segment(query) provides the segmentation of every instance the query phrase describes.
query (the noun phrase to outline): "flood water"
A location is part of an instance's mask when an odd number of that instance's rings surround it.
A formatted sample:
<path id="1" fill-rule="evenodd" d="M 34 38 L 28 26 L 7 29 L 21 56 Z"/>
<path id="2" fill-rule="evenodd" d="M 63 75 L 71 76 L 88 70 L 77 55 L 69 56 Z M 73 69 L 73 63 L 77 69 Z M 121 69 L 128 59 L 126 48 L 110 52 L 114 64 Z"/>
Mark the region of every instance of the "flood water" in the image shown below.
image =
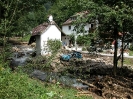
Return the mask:
<path id="1" fill-rule="evenodd" d="M 14 46 L 16 47 L 20 50 L 17 52 L 15 52 L 13 53 L 11 58 L 12 58 L 11 64 L 14 66 L 22 66 L 26 64 L 26 60 L 30 58 L 31 54 L 35 51 L 35 49 L 28 46 L 21 46 L 17 45 L 19 46 Z"/>
<path id="2" fill-rule="evenodd" d="M 42 81 L 51 82 L 55 81 L 67 86 L 75 87 L 77 88 L 88 89 L 88 86 L 81 83 L 76 80 L 76 78 L 73 78 L 66 75 L 66 76 L 59 75 L 58 73 L 53 72 L 49 72 L 37 70 L 33 70 L 33 71 L 30 75 L 30 77 L 34 77 Z M 16 47 L 20 49 L 19 50 L 18 52 L 14 52 L 12 55 L 12 59 L 11 64 L 14 66 L 22 66 L 26 65 L 26 60 L 30 58 L 31 58 L 31 54 L 35 51 L 35 49 L 28 46 L 18 46 Z"/>

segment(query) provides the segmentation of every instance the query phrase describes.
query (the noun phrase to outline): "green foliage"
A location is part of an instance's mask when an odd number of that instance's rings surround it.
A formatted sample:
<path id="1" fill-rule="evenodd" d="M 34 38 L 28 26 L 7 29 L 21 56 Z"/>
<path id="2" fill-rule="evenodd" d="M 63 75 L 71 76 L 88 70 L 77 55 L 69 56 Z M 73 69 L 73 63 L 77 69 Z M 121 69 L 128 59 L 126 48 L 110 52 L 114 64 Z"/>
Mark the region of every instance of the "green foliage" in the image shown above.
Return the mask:
<path id="1" fill-rule="evenodd" d="M 6 58 L 7 57 L 11 54 L 7 53 L 9 54 L 5 54 L 9 51 L 7 51 L 8 45 L 6 38 L 8 37 L 17 36 L 23 37 L 25 33 L 26 37 L 23 38 L 22 41 L 28 40 L 29 36 L 27 36 L 33 27 L 43 22 L 46 15 L 46 13 L 43 13 L 46 11 L 44 5 L 47 1 L 45 0 L 38 0 L 40 1 L 34 0 L 29 1 L 25 0 L 16 0 L 2 1 L 4 0 L 0 1 L 0 32 L 1 30 L 0 34 L 1 38 L 0 39 L 0 44 L 3 47 L 1 51 L 1 57 L 0 55 L 1 61 L 5 62 Z"/>
<path id="2" fill-rule="evenodd" d="M 46 19 L 46 10 L 44 4 L 48 2 L 49 2 L 51 1 L 42 0 L 36 1 L 38 0 L 25 1 L 27 0 L 11 0 L 9 1 L 1 1 L 0 4 L 1 4 L 0 7 L 0 25 L 1 23 L 0 29 L 2 32 L 1 31 L 0 35 L 11 36 L 15 35 L 15 36 L 19 34 L 19 36 L 23 36 L 21 34 L 28 31 L 28 32 L 31 31 L 32 28 L 37 25 L 41 23 L 43 23 L 44 19 Z"/>
<path id="3" fill-rule="evenodd" d="M 29 78 L 29 76 L 20 72 L 13 72 L 15 73 L 10 72 L 8 68 L 4 69 L 1 69 L 0 72 L 0 98 L 3 99 L 54 99 L 62 99 L 60 98 L 67 99 L 92 99 L 92 97 L 84 96 L 79 97 L 75 97 L 76 93 L 77 95 L 77 90 L 73 89 L 74 88 L 69 88 L 61 86 L 57 83 L 58 84 L 51 84 L 44 82 L 42 83 L 41 81 Z"/>
<path id="4" fill-rule="evenodd" d="M 99 36 L 97 30 L 96 30 L 92 33 L 87 34 L 89 35 L 78 36 L 77 39 L 77 44 L 82 45 L 89 46 L 91 43 L 91 39 L 98 38 Z"/>
<path id="5" fill-rule="evenodd" d="M 48 57 L 44 56 L 41 56 L 41 55 L 34 57 L 27 61 L 28 64 L 27 64 L 26 68 L 36 69 L 45 70 L 50 70 L 51 68 L 50 69 L 51 65 L 50 65 L 52 61 L 58 52 L 61 47 L 61 42 L 58 40 L 48 40 L 47 44 L 50 52 L 51 52 L 51 56 L 46 56 Z"/>
<path id="6" fill-rule="evenodd" d="M 77 39 L 77 44 L 82 45 L 89 45 L 90 43 L 90 37 L 88 36 L 78 36 Z"/>
<path id="7" fill-rule="evenodd" d="M 52 54 L 49 58 L 48 56 L 48 60 L 50 60 L 46 63 L 46 67 L 50 67 L 50 65 L 52 61 L 55 57 L 61 47 L 61 42 L 60 41 L 55 39 L 55 40 L 54 40 L 51 39 L 47 41 L 47 45 L 49 49 Z"/>
<path id="8" fill-rule="evenodd" d="M 0 51 L 0 64 L 3 64 L 3 67 L 7 67 L 9 63 L 9 60 L 8 59 L 11 55 L 12 54 L 11 49 L 11 45 L 10 44 L 6 44 L 6 47 L 1 48 Z"/>
<path id="9" fill-rule="evenodd" d="M 4 45 L 3 44 L 3 40 L 4 39 L 0 38 L 0 46 Z"/>
<path id="10" fill-rule="evenodd" d="M 60 41 L 55 39 L 55 40 L 50 39 L 50 40 L 47 41 L 47 45 L 50 51 L 50 52 L 54 53 L 58 52 L 58 51 L 61 47 L 61 42 Z"/>
<path id="11" fill-rule="evenodd" d="M 124 60 L 124 64 L 132 66 L 133 62 L 133 59 L 131 58 L 125 58 Z"/>
<path id="12" fill-rule="evenodd" d="M 46 89 L 50 92 L 46 94 L 49 94 L 47 95 L 53 96 L 52 99 L 54 98 L 55 99 L 94 99 L 90 96 L 81 96 L 77 97 L 75 96 L 77 93 L 77 91 L 72 88 L 63 86 L 62 85 L 61 87 L 59 82 L 57 82 L 56 85 L 49 85 L 49 88 Z M 52 92 L 51 90 L 52 88 Z"/>
<path id="13" fill-rule="evenodd" d="M 20 39 L 22 40 L 20 41 L 24 41 L 28 42 L 31 36 L 30 34 L 26 35 Z"/>
<path id="14" fill-rule="evenodd" d="M 74 45 L 75 39 L 74 35 L 72 33 L 70 36 L 71 43 Z"/>
<path id="15" fill-rule="evenodd" d="M 47 71 L 49 68 L 50 70 L 50 65 L 47 65 L 48 61 L 48 57 L 43 56 L 39 55 L 38 56 L 31 58 L 28 60 L 27 59 L 27 64 L 24 68 L 25 73 L 26 72 L 29 72 L 33 70 L 33 69 L 37 69 Z"/>
<path id="16" fill-rule="evenodd" d="M 1 71 L 0 72 L 0 89 L 1 89 L 0 93 L 0 97 L 3 99 L 10 99 L 8 98 L 13 99 L 33 99 L 33 98 L 37 99 L 41 99 L 41 96 L 46 93 L 46 90 L 44 89 L 42 84 L 40 83 L 38 83 L 38 82 L 28 78 L 29 77 L 24 74 L 18 73 L 11 73 L 7 70 L 6 69 Z"/>
<path id="17" fill-rule="evenodd" d="M 130 46 L 129 50 L 133 51 L 133 45 L 130 45 Z"/>
<path id="18" fill-rule="evenodd" d="M 131 51 L 129 48 L 129 56 L 133 56 L 133 48 Z"/>
<path id="19" fill-rule="evenodd" d="M 84 47 L 83 46 L 82 51 L 86 51 L 87 49 L 88 48 Z"/>
<path id="20" fill-rule="evenodd" d="M 48 40 L 47 44 L 50 52 L 51 52 L 51 55 L 46 57 L 47 56 L 43 56 L 39 55 L 28 60 L 27 63 L 28 63 L 26 67 L 26 68 L 33 69 L 38 69 L 46 71 L 47 69 L 47 71 L 51 69 L 51 65 L 50 65 L 52 61 L 58 52 L 61 47 L 61 42 L 58 40 Z"/>
<path id="21" fill-rule="evenodd" d="M 77 0 L 79 1 L 71 0 L 64 0 L 66 1 L 62 0 L 56 0 L 56 1 L 53 5 L 49 11 L 48 15 L 49 14 L 52 14 L 53 15 L 55 20 L 60 27 L 65 20 L 66 20 L 75 13 L 78 12 L 85 10 L 86 10 L 85 6 L 86 6 L 85 2 L 86 3 L 89 1 L 87 0 Z"/>

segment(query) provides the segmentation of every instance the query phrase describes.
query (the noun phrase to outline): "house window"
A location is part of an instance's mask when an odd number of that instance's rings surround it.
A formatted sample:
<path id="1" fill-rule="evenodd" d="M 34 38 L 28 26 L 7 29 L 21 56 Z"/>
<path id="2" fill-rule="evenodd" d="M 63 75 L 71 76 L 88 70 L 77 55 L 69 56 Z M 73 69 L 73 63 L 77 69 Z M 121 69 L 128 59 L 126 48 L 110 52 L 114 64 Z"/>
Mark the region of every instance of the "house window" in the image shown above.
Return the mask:
<path id="1" fill-rule="evenodd" d="M 68 26 L 68 29 L 71 30 L 71 26 Z"/>

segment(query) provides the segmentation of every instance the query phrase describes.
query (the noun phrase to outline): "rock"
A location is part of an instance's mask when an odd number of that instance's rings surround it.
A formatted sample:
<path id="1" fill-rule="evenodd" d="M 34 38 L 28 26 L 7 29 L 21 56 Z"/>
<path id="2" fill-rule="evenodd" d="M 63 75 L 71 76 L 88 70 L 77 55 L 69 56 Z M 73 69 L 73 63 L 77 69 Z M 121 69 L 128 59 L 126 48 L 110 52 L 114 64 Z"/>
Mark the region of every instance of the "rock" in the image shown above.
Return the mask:
<path id="1" fill-rule="evenodd" d="M 45 81 L 47 76 L 47 74 L 38 70 L 34 70 L 30 76 L 33 77 L 37 78 L 43 81 Z"/>
<path id="2" fill-rule="evenodd" d="M 87 90 L 89 86 L 85 85 L 84 85 L 81 83 L 76 83 L 71 86 L 74 87 L 78 89 L 80 89 Z"/>
<path id="3" fill-rule="evenodd" d="M 16 47 L 12 47 L 12 51 L 15 52 L 17 52 L 21 50 L 19 48 L 15 46 Z"/>

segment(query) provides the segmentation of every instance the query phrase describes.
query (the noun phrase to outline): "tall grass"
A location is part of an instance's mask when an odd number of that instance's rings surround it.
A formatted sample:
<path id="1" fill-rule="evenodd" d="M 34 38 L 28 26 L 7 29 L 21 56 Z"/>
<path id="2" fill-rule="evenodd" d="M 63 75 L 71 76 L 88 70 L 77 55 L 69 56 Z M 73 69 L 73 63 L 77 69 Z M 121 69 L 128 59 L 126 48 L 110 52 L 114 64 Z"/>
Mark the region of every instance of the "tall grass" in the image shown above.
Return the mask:
<path id="1" fill-rule="evenodd" d="M 10 72 L 10 69 L 4 69 L 4 68 L 0 70 L 0 99 L 92 99 L 92 97 L 85 96 L 79 97 L 75 97 L 76 93 L 77 95 L 77 90 L 75 90 L 75 89 L 62 86 L 56 83 L 57 84 L 52 84 L 44 82 L 42 82 L 38 80 L 29 78 L 28 75 L 25 74 L 21 72 Z"/>

